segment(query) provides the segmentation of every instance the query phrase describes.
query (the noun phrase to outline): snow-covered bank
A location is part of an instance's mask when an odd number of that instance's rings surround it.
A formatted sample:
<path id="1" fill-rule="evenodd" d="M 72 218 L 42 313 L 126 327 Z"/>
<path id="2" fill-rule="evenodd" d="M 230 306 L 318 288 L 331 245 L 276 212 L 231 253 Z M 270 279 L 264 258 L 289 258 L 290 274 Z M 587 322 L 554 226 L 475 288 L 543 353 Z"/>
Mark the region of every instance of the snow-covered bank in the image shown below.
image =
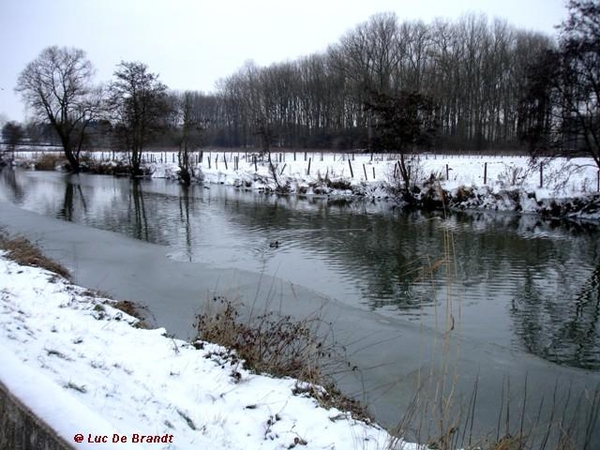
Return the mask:
<path id="1" fill-rule="evenodd" d="M 136 319 L 112 307 L 94 294 L 42 269 L 18 265 L 0 253 L 0 353 L 3 362 L 0 366 L 0 380 L 4 383 L 69 442 L 74 442 L 75 436 L 81 434 L 83 441 L 73 445 L 77 448 L 106 448 L 141 448 L 157 448 L 180 449 L 246 449 L 251 448 L 388 449 L 390 436 L 380 428 L 352 419 L 348 414 L 318 407 L 313 399 L 292 394 L 297 381 L 252 374 L 227 360 L 225 349 L 209 343 L 194 346 L 183 341 L 166 337 L 164 329 L 146 330 L 135 327 Z M 416 444 L 398 443 L 404 449 L 418 449 Z"/>
<path id="2" fill-rule="evenodd" d="M 534 161 L 525 156 L 510 156 L 423 154 L 406 159 L 414 186 L 408 206 L 426 209 L 448 208 L 461 210 L 471 209 L 536 213 L 549 218 L 571 218 L 600 220 L 600 173 L 592 158 L 541 158 Z M 404 186 L 399 173 L 398 162 L 401 156 L 394 154 L 337 153 L 293 151 L 279 152 L 274 149 L 271 153 L 271 162 L 257 154 L 245 152 L 205 150 L 191 154 L 192 167 L 196 180 L 209 184 L 221 184 L 243 189 L 306 196 L 357 197 L 375 199 L 388 199 L 405 205 L 406 195 L 399 195 L 399 188 Z M 144 154 L 145 169 L 152 177 L 178 179 L 177 153 L 170 151 L 158 152 L 149 151 Z M 127 173 L 127 155 L 123 153 L 95 152 L 87 155 L 83 167 L 95 160 L 97 173 Z M 23 164 L 44 154 L 24 151 L 16 154 L 16 164 Z"/>
<path id="3" fill-rule="evenodd" d="M 528 157 L 454 156 L 426 154 L 411 159 L 408 164 L 416 187 L 412 191 L 413 206 L 429 209 L 445 207 L 452 209 L 475 209 L 537 213 L 547 217 L 564 217 L 600 220 L 600 175 L 592 158 L 561 158 L 532 160 Z M 195 176 L 206 184 L 223 184 L 242 189 L 252 189 L 301 195 L 342 196 L 356 196 L 379 199 L 398 199 L 396 194 L 402 185 L 397 167 L 398 155 L 388 154 L 374 154 L 295 153 L 274 153 L 272 157 L 273 166 L 246 153 L 204 153 L 202 160 L 196 157 Z M 179 170 L 176 163 L 168 161 L 167 153 L 150 155 L 148 169 L 154 177 L 176 178 Z"/>

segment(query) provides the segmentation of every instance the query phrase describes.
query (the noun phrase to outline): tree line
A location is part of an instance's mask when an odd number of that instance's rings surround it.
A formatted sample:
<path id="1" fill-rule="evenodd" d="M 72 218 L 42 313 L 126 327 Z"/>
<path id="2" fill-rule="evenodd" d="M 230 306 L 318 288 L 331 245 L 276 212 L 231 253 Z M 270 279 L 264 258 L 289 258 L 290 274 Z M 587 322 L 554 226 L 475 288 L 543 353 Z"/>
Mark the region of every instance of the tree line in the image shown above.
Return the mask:
<path id="1" fill-rule="evenodd" d="M 438 19 L 429 24 L 420 21 L 400 22 L 394 13 L 377 14 L 350 30 L 324 52 L 260 68 L 249 60 L 237 72 L 219 81 L 214 93 L 170 91 L 143 62 L 120 62 L 111 82 L 99 87 L 93 84 L 93 68 L 82 49 L 48 47 L 21 72 L 16 88 L 39 124 L 53 130 L 75 172 L 80 150 L 99 141 L 129 152 L 134 173 L 139 173 L 142 149 L 151 144 L 174 145 L 180 149 L 180 165 L 189 173 L 188 152 L 203 145 L 236 148 L 253 148 L 267 153 L 271 147 L 349 150 L 415 152 L 423 149 L 480 151 L 490 149 L 529 148 L 536 151 L 577 150 L 582 148 L 598 157 L 600 8 L 594 0 L 569 0 L 569 19 L 560 25 L 557 39 L 542 33 L 518 29 L 501 20 L 488 20 L 484 15 L 467 15 L 455 22 Z"/>
<path id="2" fill-rule="evenodd" d="M 454 24 L 439 20 L 427 25 L 422 22 L 399 22 L 395 15 L 387 13 L 374 16 L 345 35 L 324 53 L 310 56 L 297 61 L 274 64 L 262 69 L 249 62 L 236 73 L 221 82 L 217 96 L 202 106 L 215 118 L 214 138 L 219 144 L 227 146 L 254 145 L 255 123 L 267 123 L 275 143 L 282 146 L 343 149 L 354 148 L 378 150 L 373 139 L 377 118 L 375 112 L 364 106 L 378 96 L 399 97 L 403 93 L 418 93 L 431 99 L 435 105 L 434 115 L 439 133 L 436 148 L 479 150 L 494 147 L 518 147 L 518 107 L 528 63 L 545 49 L 553 47 L 552 39 L 542 34 L 518 30 L 499 20 L 489 23 L 485 16 L 467 16 Z"/>

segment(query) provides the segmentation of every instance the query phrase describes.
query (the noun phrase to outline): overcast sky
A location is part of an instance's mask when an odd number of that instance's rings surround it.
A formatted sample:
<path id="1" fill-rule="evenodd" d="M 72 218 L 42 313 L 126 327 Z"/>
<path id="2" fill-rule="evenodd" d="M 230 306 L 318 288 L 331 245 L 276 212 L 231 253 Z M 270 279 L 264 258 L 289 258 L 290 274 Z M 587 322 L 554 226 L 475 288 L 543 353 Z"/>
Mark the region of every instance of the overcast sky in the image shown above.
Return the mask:
<path id="1" fill-rule="evenodd" d="M 160 73 L 160 79 L 172 89 L 213 91 L 217 80 L 233 73 L 248 59 L 262 66 L 322 51 L 330 44 L 337 42 L 344 33 L 378 12 L 394 11 L 401 21 L 420 19 L 428 23 L 437 17 L 455 20 L 465 13 L 484 13 L 490 18 L 499 17 L 518 27 L 556 35 L 553 26 L 561 22 L 567 15 L 563 0 L 360 0 L 136 0 L 0 0 L 0 119 L 24 120 L 25 111 L 20 99 L 14 92 L 17 78 L 27 63 L 37 57 L 43 48 L 52 45 L 75 47 L 84 49 L 97 70 L 97 81 L 109 81 L 119 61 L 139 61 L 148 64 L 150 71 Z"/>

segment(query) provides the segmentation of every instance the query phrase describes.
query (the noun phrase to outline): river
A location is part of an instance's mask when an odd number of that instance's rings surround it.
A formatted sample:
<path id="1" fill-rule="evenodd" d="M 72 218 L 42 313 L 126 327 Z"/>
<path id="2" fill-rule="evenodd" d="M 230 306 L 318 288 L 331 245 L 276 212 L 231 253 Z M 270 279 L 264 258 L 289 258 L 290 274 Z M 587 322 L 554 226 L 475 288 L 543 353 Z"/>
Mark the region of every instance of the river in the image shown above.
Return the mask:
<path id="1" fill-rule="evenodd" d="M 498 432 L 499 412 L 510 397 L 514 418 L 527 409 L 526 426 L 543 428 L 555 390 L 561 393 L 554 408 L 573 422 L 584 424 L 592 411 L 581 398 L 600 383 L 600 228 L 594 224 L 545 222 L 534 216 L 472 212 L 428 214 L 402 211 L 385 201 L 282 197 L 216 185 L 184 187 L 167 180 L 142 180 L 86 175 L 4 170 L 0 177 L 0 198 L 31 212 L 80 226 L 76 230 L 99 229 L 127 237 L 119 241 L 123 259 L 133 258 L 134 249 L 152 244 L 157 268 L 140 261 L 135 275 L 146 279 L 134 286 L 123 278 L 126 271 L 107 273 L 107 258 L 84 256 L 84 250 L 70 251 L 66 245 L 59 254 L 83 281 L 110 293 L 145 302 L 160 323 L 176 336 L 187 338 L 192 335 L 193 312 L 216 291 L 249 304 L 276 303 L 283 312 L 298 315 L 319 312 L 334 324 L 336 339 L 346 347 L 349 357 L 361 372 L 341 379 L 339 384 L 355 394 L 360 390 L 380 422 L 394 426 L 413 399 L 415 383 L 460 399 L 455 403 L 467 406 L 477 385 L 476 433 Z M 148 273 L 168 273 L 168 264 L 175 264 L 179 273 L 189 273 L 175 285 Z M 169 298 L 153 295 L 154 283 L 166 286 Z M 412 423 L 406 430 L 420 439 L 418 428 Z M 9 227 L 28 229 L 16 217 Z M 191 300 L 181 283 L 196 289 Z M 92 281 L 91 273 L 105 273 Z M 110 234 L 102 237 L 113 244 Z"/>

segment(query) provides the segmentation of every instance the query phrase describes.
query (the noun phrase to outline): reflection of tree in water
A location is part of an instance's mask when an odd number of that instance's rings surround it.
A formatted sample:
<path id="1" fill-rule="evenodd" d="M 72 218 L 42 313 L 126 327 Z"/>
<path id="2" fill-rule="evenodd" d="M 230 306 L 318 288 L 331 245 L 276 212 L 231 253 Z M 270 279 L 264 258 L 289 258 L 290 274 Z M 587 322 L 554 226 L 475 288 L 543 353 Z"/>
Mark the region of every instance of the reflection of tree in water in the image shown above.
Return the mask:
<path id="1" fill-rule="evenodd" d="M 517 327 L 517 332 L 526 348 L 532 353 L 551 361 L 561 364 L 595 370 L 600 370 L 600 266 L 592 271 L 582 283 L 573 269 L 564 266 L 553 273 L 535 274 L 530 270 L 526 270 L 523 283 L 513 301 L 511 312 Z M 555 289 L 551 289 L 551 284 L 555 284 Z"/>
<path id="2" fill-rule="evenodd" d="M 61 209 L 57 213 L 57 218 L 59 218 L 68 221 L 74 221 L 74 209 L 75 197 L 78 196 L 84 215 L 87 211 L 87 206 L 85 198 L 79 183 L 75 183 L 74 177 L 78 177 L 79 175 L 68 174 L 65 178 L 65 192 Z"/>
<path id="3" fill-rule="evenodd" d="M 286 245 L 292 245 L 316 254 L 326 254 L 328 263 L 339 275 L 342 282 L 358 286 L 364 299 L 374 309 L 386 306 L 407 310 L 418 310 L 421 306 L 435 302 L 435 284 L 430 277 L 429 268 L 442 257 L 443 237 L 434 221 L 421 215 L 393 214 L 386 216 L 368 215 L 350 205 L 330 205 L 326 200 L 314 201 L 307 210 L 295 207 L 294 200 L 285 197 L 274 202 L 258 197 L 255 202 L 231 201 L 226 203 L 226 211 L 235 215 L 234 223 L 243 227 L 248 232 L 265 233 L 265 241 L 279 239 Z"/>
<path id="4" fill-rule="evenodd" d="M 14 169 L 10 166 L 0 166 L 0 181 L 3 187 L 8 187 L 8 191 L 11 193 L 12 199 L 16 204 L 20 204 L 25 197 L 25 192 L 17 180 Z"/>
<path id="5" fill-rule="evenodd" d="M 182 185 L 181 189 L 181 193 L 179 197 L 179 214 L 180 222 L 183 224 L 185 236 L 185 243 L 186 255 L 190 263 L 193 259 L 192 236 L 192 228 L 190 218 L 190 186 L 186 185 Z"/>
<path id="6" fill-rule="evenodd" d="M 163 236 L 164 229 L 169 220 L 163 219 L 161 213 L 168 212 L 165 206 L 166 200 L 159 195 L 153 196 L 150 202 L 147 201 L 149 194 L 144 191 L 144 181 L 134 179 L 116 191 L 98 192 L 85 183 L 82 188 L 81 175 L 69 175 L 65 177 L 64 194 L 62 200 L 53 210 L 52 214 L 61 219 L 121 233 L 134 238 L 154 243 L 164 244 L 165 240 Z"/>
<path id="7" fill-rule="evenodd" d="M 140 179 L 132 179 L 131 184 L 129 208 L 130 213 L 133 213 L 133 219 L 131 222 L 133 229 L 134 237 L 138 239 L 150 242 L 149 236 L 150 236 L 147 217 L 145 207 L 143 190 L 142 189 Z"/>

